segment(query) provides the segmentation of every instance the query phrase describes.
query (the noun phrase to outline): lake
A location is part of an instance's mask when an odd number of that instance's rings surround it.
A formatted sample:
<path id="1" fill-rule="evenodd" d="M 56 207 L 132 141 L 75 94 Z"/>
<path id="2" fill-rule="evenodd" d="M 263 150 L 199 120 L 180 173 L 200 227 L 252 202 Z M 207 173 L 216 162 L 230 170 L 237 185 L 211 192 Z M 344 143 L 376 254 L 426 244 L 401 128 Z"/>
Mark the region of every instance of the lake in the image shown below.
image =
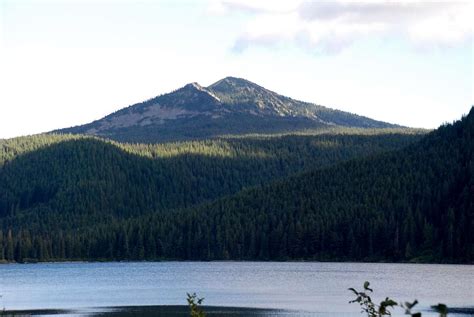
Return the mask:
<path id="1" fill-rule="evenodd" d="M 116 312 L 121 310 L 123 316 L 176 316 L 171 311 L 183 309 L 172 305 L 186 305 L 186 292 L 195 292 L 201 297 L 205 297 L 204 305 L 217 306 L 209 309 L 213 311 L 234 310 L 242 316 L 254 314 L 264 316 L 317 316 L 321 317 L 342 316 L 360 316 L 358 304 L 347 304 L 354 297 L 347 289 L 352 286 L 359 290 L 367 279 L 375 291 L 373 298 L 379 301 L 386 296 L 407 302 L 417 298 L 424 316 L 436 316 L 428 310 L 429 306 L 441 302 L 457 308 L 474 307 L 474 265 L 383 264 L 376 263 L 333 263 L 239 262 L 119 262 L 114 263 L 64 263 L 12 264 L 0 265 L 0 305 L 8 310 L 73 309 L 78 317 L 102 312 L 104 316 L 120 316 Z M 143 309 L 141 313 L 132 314 L 134 309 Z M 108 308 L 134 306 L 120 310 Z M 262 308 L 246 311 L 237 308 Z M 170 312 L 156 313 L 159 309 Z M 211 316 L 219 316 L 218 312 Z M 404 312 L 398 310 L 398 315 Z M 466 313 L 462 316 L 472 316 Z"/>

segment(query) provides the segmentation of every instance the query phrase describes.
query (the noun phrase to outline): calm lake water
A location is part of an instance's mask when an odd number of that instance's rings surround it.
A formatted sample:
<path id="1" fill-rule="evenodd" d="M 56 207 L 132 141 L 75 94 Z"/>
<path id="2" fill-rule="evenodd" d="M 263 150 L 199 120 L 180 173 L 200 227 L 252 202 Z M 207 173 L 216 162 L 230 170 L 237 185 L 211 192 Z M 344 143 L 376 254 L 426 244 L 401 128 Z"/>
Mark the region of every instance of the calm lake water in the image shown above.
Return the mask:
<path id="1" fill-rule="evenodd" d="M 83 312 L 94 312 L 93 307 L 141 306 L 154 305 L 185 305 L 187 292 L 197 292 L 199 296 L 205 297 L 205 304 L 213 306 L 264 308 L 290 310 L 270 313 L 266 316 L 361 316 L 357 304 L 347 304 L 354 296 L 346 289 L 353 287 L 360 289 L 365 280 L 369 280 L 375 291 L 373 298 L 379 301 L 383 295 L 399 300 L 419 300 L 419 310 L 426 310 L 430 305 L 442 302 L 451 307 L 474 307 L 474 265 L 373 264 L 351 263 L 285 263 L 263 262 L 141 262 L 137 263 L 57 263 L 0 265 L 0 306 L 9 310 L 32 309 L 88 309 Z M 427 311 L 424 316 L 436 316 Z"/>

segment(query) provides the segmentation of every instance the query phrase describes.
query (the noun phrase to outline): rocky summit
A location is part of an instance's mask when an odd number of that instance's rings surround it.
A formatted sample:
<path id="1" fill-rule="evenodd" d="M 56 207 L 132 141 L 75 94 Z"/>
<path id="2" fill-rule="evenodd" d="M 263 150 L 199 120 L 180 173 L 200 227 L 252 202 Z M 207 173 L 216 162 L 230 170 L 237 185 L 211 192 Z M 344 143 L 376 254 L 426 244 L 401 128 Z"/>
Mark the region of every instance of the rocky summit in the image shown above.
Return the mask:
<path id="1" fill-rule="evenodd" d="M 120 141 L 139 142 L 158 142 L 208 138 L 231 134 L 264 133 L 276 133 L 291 132 L 310 129 L 320 129 L 337 126 L 361 128 L 389 128 L 395 125 L 310 103 L 299 101 L 276 93 L 247 80 L 233 77 L 226 77 L 207 87 L 202 86 L 195 82 L 174 91 L 122 109 L 103 118 L 88 124 L 60 130 L 54 132 L 95 135 Z"/>

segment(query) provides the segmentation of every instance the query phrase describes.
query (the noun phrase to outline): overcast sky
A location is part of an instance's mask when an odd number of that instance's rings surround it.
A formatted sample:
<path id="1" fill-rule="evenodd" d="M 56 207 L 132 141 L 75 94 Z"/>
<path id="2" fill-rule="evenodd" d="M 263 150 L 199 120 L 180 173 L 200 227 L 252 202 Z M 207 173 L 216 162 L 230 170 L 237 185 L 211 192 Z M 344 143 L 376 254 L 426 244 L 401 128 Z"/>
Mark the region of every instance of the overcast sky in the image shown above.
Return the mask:
<path id="1" fill-rule="evenodd" d="M 284 95 L 394 123 L 415 127 L 434 128 L 445 122 L 451 122 L 469 111 L 474 102 L 473 7 L 469 2 L 389 1 L 260 1 L 256 0 L 200 1 L 150 1 L 124 1 L 102 0 L 68 1 L 0 0 L 0 138 L 37 133 L 90 122 L 126 106 L 173 90 L 194 81 L 206 86 L 226 76 L 243 77 Z"/>

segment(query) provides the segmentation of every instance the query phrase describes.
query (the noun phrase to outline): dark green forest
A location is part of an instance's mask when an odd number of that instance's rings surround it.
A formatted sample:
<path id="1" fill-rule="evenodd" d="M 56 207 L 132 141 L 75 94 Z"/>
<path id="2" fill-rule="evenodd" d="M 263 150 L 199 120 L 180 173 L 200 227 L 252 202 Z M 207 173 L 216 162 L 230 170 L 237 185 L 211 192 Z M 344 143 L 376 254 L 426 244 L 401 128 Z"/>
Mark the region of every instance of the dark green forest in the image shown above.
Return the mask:
<path id="1" fill-rule="evenodd" d="M 474 170 L 473 146 L 474 110 L 459 122 L 443 126 L 428 135 L 386 132 L 371 133 L 333 133 L 314 135 L 256 136 L 158 144 L 125 144 L 90 137 L 66 135 L 41 135 L 0 141 L 0 261 L 96 260 L 155 260 L 168 259 L 191 260 L 317 260 L 406 261 L 473 263 L 474 259 L 473 236 L 474 185 L 472 179 Z"/>

